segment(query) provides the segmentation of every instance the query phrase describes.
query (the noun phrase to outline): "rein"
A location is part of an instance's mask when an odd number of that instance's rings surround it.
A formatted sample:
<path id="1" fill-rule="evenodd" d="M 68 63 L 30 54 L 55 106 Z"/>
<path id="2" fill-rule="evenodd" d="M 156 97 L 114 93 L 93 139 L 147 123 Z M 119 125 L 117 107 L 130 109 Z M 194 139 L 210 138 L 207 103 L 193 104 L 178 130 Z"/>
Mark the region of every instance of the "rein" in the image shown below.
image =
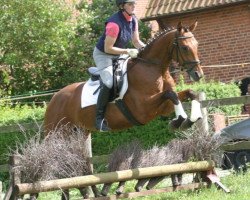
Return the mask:
<path id="1" fill-rule="evenodd" d="M 141 61 L 147 64 L 157 65 L 161 65 L 161 62 L 159 61 L 153 61 L 139 57 L 136 58 L 136 59 Z"/>

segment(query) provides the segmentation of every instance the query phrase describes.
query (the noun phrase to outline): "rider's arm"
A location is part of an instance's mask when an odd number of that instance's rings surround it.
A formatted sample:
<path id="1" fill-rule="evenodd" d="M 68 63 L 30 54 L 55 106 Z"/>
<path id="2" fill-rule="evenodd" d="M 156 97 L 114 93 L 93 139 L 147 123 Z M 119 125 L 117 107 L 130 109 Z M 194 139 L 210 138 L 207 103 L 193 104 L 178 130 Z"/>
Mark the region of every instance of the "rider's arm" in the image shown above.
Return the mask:
<path id="1" fill-rule="evenodd" d="M 123 54 L 127 54 L 127 49 L 124 49 L 116 47 L 114 45 L 118 36 L 119 32 L 119 27 L 116 23 L 110 22 L 106 25 L 106 33 L 105 31 L 106 36 L 104 44 L 104 49 L 105 53 L 117 55 Z"/>
<path id="2" fill-rule="evenodd" d="M 132 38 L 132 42 L 134 46 L 138 49 L 145 46 L 145 44 L 140 40 L 139 35 L 138 27 L 138 23 L 136 20 L 136 24 L 134 33 Z"/>

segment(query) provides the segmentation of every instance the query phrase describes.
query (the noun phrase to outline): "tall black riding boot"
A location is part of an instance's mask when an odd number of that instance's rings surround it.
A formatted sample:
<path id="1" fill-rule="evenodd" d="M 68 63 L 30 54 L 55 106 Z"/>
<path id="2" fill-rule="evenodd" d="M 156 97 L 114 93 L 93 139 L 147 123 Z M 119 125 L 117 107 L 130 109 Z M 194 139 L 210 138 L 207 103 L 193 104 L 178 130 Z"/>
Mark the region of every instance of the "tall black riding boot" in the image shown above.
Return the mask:
<path id="1" fill-rule="evenodd" d="M 96 108 L 96 129 L 103 132 L 105 131 L 109 131 L 110 129 L 107 124 L 107 122 L 104 118 L 104 116 L 106 109 L 107 104 L 109 100 L 110 93 L 110 89 L 105 85 L 103 83 L 101 89 L 100 87 L 100 92 L 98 98 Z"/>

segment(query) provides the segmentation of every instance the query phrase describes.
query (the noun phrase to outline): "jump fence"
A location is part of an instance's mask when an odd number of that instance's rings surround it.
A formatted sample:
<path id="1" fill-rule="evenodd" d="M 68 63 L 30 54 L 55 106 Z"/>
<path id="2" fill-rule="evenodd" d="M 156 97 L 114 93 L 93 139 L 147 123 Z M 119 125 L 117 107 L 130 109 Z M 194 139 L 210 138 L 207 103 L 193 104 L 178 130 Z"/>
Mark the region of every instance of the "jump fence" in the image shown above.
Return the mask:
<path id="1" fill-rule="evenodd" d="M 5 196 L 4 200 L 17 199 L 21 196 L 25 194 L 30 194 L 32 195 L 37 193 L 44 192 L 59 190 L 65 191 L 74 188 L 81 188 L 90 186 L 94 186 L 100 184 L 123 182 L 132 180 L 136 180 L 147 179 L 158 177 L 163 177 L 180 174 L 191 173 L 195 174 L 194 182 L 181 185 L 177 186 L 169 186 L 156 189 L 150 189 L 133 192 L 124 193 L 117 195 L 112 194 L 107 196 L 93 197 L 88 197 L 87 199 L 97 200 L 101 200 L 129 198 L 133 198 L 141 196 L 145 196 L 167 192 L 171 192 L 181 190 L 192 190 L 203 187 L 207 187 L 214 183 L 219 187 L 221 187 L 226 192 L 230 192 L 226 187 L 222 185 L 215 173 L 214 168 L 214 161 L 200 161 L 198 162 L 193 162 L 178 164 L 134 169 L 119 171 L 95 174 L 76 177 L 68 178 L 46 181 L 40 181 L 33 183 L 21 183 L 20 180 L 21 174 L 19 171 L 15 170 L 12 171 L 12 185 Z M 212 178 L 216 176 L 216 180 Z M 13 161 L 13 165 L 16 163 Z"/>
<path id="2" fill-rule="evenodd" d="M 174 174 L 191 173 L 200 174 L 202 182 L 198 181 L 190 184 L 174 187 L 168 187 L 161 189 L 155 189 L 148 191 L 134 192 L 117 195 L 111 195 L 108 197 L 103 197 L 89 198 L 92 199 L 96 199 L 100 200 L 105 199 L 131 198 L 165 192 L 187 189 L 194 189 L 205 185 L 209 186 L 212 183 L 216 183 L 218 187 L 222 188 L 224 191 L 229 192 L 229 190 L 220 183 L 218 178 L 212 178 L 217 176 L 214 172 L 214 163 L 210 161 L 203 161 L 199 162 L 195 162 L 171 165 L 161 166 L 146 168 L 141 168 L 121 171 L 97 174 L 78 177 L 47 181 L 43 181 L 32 183 L 20 183 L 20 172 L 13 172 L 12 177 L 12 184 L 6 194 L 4 200 L 15 199 L 24 194 L 32 194 L 42 192 L 75 188 L 97 185 L 98 184 L 112 183 L 116 182 L 134 180 L 139 180 L 145 178 L 149 178 L 166 176 Z M 205 108 L 208 106 L 217 106 L 239 104 L 246 104 L 250 103 L 250 96 L 240 96 L 242 97 L 224 98 L 222 99 L 206 100 L 201 101 L 201 107 Z M 20 131 L 20 126 L 18 125 L 8 127 L 2 127 L 0 130 L 0 134 L 2 133 Z M 37 123 L 33 123 L 22 125 L 20 125 L 26 129 L 38 129 L 41 122 Z M 5 170 L 9 167 L 6 165 L 0 165 L 0 171 Z M 190 104 L 184 103 L 184 107 L 190 106 Z M 91 158 L 92 162 L 94 162 L 95 158 Z"/>

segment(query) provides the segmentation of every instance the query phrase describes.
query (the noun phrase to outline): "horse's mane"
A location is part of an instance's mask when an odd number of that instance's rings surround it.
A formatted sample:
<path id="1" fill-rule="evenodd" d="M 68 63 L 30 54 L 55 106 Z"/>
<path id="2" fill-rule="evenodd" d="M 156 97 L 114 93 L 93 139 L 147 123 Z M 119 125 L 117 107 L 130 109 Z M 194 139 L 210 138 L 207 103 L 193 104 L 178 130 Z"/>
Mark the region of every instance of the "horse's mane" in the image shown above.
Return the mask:
<path id="1" fill-rule="evenodd" d="M 175 29 L 174 27 L 170 27 L 168 28 L 167 28 L 161 31 L 157 32 L 154 36 L 154 37 L 151 38 L 147 41 L 146 46 L 139 49 L 139 53 L 138 56 L 140 56 L 151 47 L 154 42 L 161 37 L 166 34 Z"/>

